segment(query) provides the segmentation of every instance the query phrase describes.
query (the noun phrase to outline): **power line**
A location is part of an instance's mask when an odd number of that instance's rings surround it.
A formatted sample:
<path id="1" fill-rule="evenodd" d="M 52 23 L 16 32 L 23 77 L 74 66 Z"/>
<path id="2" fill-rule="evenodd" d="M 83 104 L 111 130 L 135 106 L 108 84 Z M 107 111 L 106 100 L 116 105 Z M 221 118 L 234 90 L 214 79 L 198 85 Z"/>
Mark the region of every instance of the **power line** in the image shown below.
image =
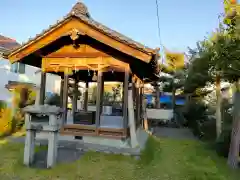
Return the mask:
<path id="1" fill-rule="evenodd" d="M 156 4 L 156 8 L 157 18 L 158 29 L 158 33 L 159 43 L 161 47 L 159 48 L 163 48 L 163 47 L 161 39 L 161 34 L 160 25 L 159 10 L 158 0 L 155 0 Z M 163 62 L 163 57 L 162 59 L 162 64 Z"/>
<path id="2" fill-rule="evenodd" d="M 157 18 L 158 30 L 159 42 L 162 47 L 161 37 L 160 24 L 159 11 L 158 0 L 154 1 L 156 2 L 156 6 Z"/>

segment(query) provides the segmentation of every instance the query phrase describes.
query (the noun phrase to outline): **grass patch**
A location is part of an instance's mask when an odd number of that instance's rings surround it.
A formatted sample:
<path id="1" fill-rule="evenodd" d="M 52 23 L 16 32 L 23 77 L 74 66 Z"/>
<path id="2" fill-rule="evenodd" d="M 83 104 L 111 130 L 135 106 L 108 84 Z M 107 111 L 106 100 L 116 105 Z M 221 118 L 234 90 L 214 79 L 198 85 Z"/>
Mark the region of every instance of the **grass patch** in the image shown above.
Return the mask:
<path id="1" fill-rule="evenodd" d="M 88 180 L 95 179 L 100 180 L 115 179 L 128 180 L 141 179 L 146 180 L 151 179 L 158 180 L 239 180 L 240 172 L 229 170 L 226 165 L 226 159 L 218 157 L 215 152 L 208 148 L 207 149 L 205 144 L 200 142 L 187 140 L 176 140 L 165 138 L 158 139 L 154 137 L 150 137 L 147 143 L 147 148 L 142 153 L 141 160 L 137 161 L 131 157 L 116 155 L 110 155 L 101 153 L 91 152 L 86 153 L 80 160 L 73 163 L 59 164 L 50 170 L 44 170 L 27 168 L 22 165 L 23 157 L 23 144 L 11 143 L 4 143 L 0 144 L 0 179 L 6 180 L 15 178 L 25 180 L 25 179 L 44 180 L 73 180 L 84 179 Z M 47 148 L 45 146 L 36 148 L 36 151 Z"/>

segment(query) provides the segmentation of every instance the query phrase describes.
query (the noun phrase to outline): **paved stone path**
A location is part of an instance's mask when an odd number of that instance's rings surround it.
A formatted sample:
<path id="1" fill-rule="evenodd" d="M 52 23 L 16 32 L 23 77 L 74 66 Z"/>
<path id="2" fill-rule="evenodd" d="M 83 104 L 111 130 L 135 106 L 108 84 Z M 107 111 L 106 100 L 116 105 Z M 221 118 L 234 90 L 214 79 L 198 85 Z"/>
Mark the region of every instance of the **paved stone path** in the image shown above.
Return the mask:
<path id="1" fill-rule="evenodd" d="M 186 128 L 178 128 L 162 127 L 155 127 L 154 130 L 154 135 L 156 135 L 158 137 L 167 137 L 176 139 L 197 140 L 197 139 L 193 134 L 190 129 Z"/>
<path id="2" fill-rule="evenodd" d="M 79 149 L 62 148 L 58 148 L 57 164 L 62 163 L 68 163 L 76 161 L 80 159 L 83 154 L 84 156 L 84 151 L 78 150 Z M 34 157 L 34 161 L 31 167 L 36 168 L 47 168 L 47 149 L 43 149 L 36 153 Z"/>

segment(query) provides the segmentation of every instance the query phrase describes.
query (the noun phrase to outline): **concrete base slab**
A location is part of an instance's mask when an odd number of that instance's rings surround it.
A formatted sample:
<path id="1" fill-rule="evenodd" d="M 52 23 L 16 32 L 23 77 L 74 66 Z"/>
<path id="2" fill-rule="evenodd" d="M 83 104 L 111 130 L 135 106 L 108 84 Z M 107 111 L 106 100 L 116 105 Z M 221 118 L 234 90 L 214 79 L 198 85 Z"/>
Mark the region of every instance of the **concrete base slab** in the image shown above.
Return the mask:
<path id="1" fill-rule="evenodd" d="M 130 148 L 130 144 L 129 139 L 125 140 L 112 139 L 100 137 L 83 136 L 83 142 L 86 143 L 97 144 L 101 145 L 114 147 L 119 148 Z"/>
<path id="2" fill-rule="evenodd" d="M 141 150 L 144 150 L 145 148 L 146 143 L 149 137 L 149 135 L 144 129 L 140 128 L 138 128 L 136 132 L 137 139 L 139 146 Z"/>
<path id="3" fill-rule="evenodd" d="M 128 144 L 130 144 L 130 140 L 129 139 L 125 141 L 110 139 L 108 139 L 100 137 L 85 137 L 84 136 L 82 140 L 75 139 L 74 136 L 60 136 L 59 134 L 58 149 L 72 149 L 74 150 L 88 152 L 86 151 L 92 150 L 90 151 L 102 152 L 110 154 L 118 154 L 134 156 L 140 156 L 141 151 L 144 149 L 149 135 L 146 131 L 141 128 L 139 128 L 136 132 L 137 139 L 139 146 L 133 148 Z M 43 134 L 38 134 L 38 136 L 36 139 L 36 145 L 38 146 L 47 145 L 48 141 L 46 139 L 47 134 Z M 13 141 L 11 142 L 24 143 L 25 141 L 25 137 L 8 137 L 8 140 Z"/>
<path id="4" fill-rule="evenodd" d="M 59 140 L 58 144 L 58 148 L 75 149 L 76 151 L 76 149 L 80 151 L 89 151 L 89 150 L 97 152 L 102 152 L 110 154 L 118 154 L 134 156 L 140 156 L 140 152 L 141 150 L 138 146 L 137 148 L 123 147 L 116 147 L 104 145 L 95 144 L 83 142 L 83 140 L 70 140 L 72 141 L 66 140 Z M 25 141 L 25 137 L 9 137 L 8 139 L 12 142 L 20 143 L 24 143 Z M 36 145 L 39 146 L 46 146 L 48 143 L 48 141 L 43 139 L 41 139 L 36 140 Z"/>

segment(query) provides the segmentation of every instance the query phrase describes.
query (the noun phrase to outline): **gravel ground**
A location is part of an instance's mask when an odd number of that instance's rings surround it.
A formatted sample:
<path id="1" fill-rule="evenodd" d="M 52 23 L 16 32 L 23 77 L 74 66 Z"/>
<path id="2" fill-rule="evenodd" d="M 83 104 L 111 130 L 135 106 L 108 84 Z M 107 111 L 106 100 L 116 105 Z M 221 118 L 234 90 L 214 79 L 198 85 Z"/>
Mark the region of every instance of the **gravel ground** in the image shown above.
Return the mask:
<path id="1" fill-rule="evenodd" d="M 158 137 L 167 137 L 177 139 L 193 140 L 197 140 L 197 139 L 193 134 L 190 129 L 186 128 L 177 128 L 161 127 L 155 127 L 154 130 L 154 135 L 156 135 Z"/>

